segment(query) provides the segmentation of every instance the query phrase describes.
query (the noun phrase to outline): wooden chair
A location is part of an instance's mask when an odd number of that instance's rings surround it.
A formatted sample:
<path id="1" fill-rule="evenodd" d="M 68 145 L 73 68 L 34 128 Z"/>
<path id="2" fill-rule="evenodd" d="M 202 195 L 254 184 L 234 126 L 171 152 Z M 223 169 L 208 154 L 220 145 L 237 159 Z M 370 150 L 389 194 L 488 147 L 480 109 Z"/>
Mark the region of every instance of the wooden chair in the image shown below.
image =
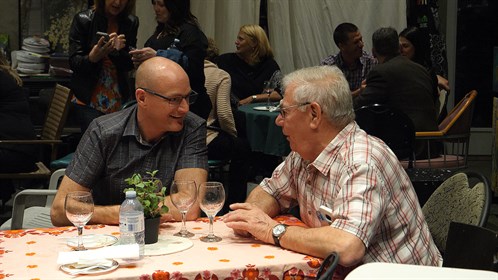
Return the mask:
<path id="1" fill-rule="evenodd" d="M 430 151 L 430 146 L 437 142 L 443 143 L 443 152 L 441 156 L 437 158 L 430 158 L 430 153 L 427 160 L 415 160 L 413 166 L 417 169 L 423 168 L 436 169 L 446 168 L 447 169 L 457 169 L 467 167 L 467 159 L 469 147 L 470 135 L 470 131 L 475 101 L 477 93 L 474 89 L 471 92 L 467 93 L 463 99 L 458 103 L 438 126 L 439 131 L 426 131 L 416 132 L 415 136 L 416 140 L 426 141 L 428 147 L 426 151 Z"/>
<path id="2" fill-rule="evenodd" d="M 21 139 L 17 140 L 0 140 L 0 145 L 5 144 L 15 144 L 47 146 L 47 145 L 51 148 L 50 153 L 50 160 L 54 160 L 57 156 L 57 145 L 62 143 L 61 138 L 62 131 L 67 117 L 71 96 L 69 88 L 57 84 L 52 98 L 47 111 L 46 117 L 39 139 L 29 140 L 25 140 Z M 37 167 L 37 171 L 22 173 L 0 173 L 0 179 L 49 179 L 51 172 L 42 159 L 36 163 Z"/>
<path id="3" fill-rule="evenodd" d="M 494 255 L 497 253 L 498 237 L 497 233 L 489 229 L 479 226 L 463 223 L 451 222 L 449 228 L 445 249 L 445 253 L 443 262 L 443 266 L 448 267 L 487 270 L 494 270 Z"/>
<path id="4" fill-rule="evenodd" d="M 422 210 L 434 241 L 441 253 L 446 252 L 447 236 L 449 228 L 451 222 L 458 222 L 482 227 L 485 225 L 489 216 L 491 204 L 491 190 L 487 178 L 481 174 L 476 172 L 459 172 L 446 180 L 438 187 L 423 206 Z"/>
<path id="5" fill-rule="evenodd" d="M 333 278 L 334 271 L 337 266 L 339 261 L 339 257 L 338 253 L 334 252 L 330 254 L 323 260 L 323 261 L 318 271 L 315 279 L 318 280 L 328 280 Z"/>
<path id="6" fill-rule="evenodd" d="M 35 228 L 44 228 L 53 227 L 50 216 L 50 209 L 58 187 L 60 179 L 64 176 L 65 169 L 60 169 L 53 172 L 50 178 L 48 189 L 25 189 L 16 194 L 14 201 L 12 212 L 12 217 L 1 225 L 0 230 Z M 33 206 L 26 208 L 27 201 L 34 196 L 42 196 L 46 197 L 46 202 L 44 206 Z"/>

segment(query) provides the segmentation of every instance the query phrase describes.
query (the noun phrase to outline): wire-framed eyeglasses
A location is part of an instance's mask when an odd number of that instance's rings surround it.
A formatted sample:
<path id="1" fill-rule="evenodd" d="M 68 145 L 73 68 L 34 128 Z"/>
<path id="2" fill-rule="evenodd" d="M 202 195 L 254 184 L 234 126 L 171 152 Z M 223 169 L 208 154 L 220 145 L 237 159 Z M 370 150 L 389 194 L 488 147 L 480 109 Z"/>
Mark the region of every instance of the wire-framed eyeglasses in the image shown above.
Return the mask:
<path id="1" fill-rule="evenodd" d="M 141 87 L 136 88 L 141 89 L 148 93 L 167 101 L 170 105 L 175 106 L 179 106 L 184 98 L 189 105 L 194 104 L 197 98 L 198 94 L 198 93 L 193 90 L 191 90 L 191 91 L 188 95 L 184 96 L 167 97 L 149 89 Z"/>
<path id="2" fill-rule="evenodd" d="M 279 112 L 280 116 L 285 119 L 289 109 L 295 108 L 299 108 L 299 107 L 311 104 L 310 102 L 304 102 L 298 104 L 287 106 L 286 107 L 282 106 L 282 103 L 279 103 L 279 105 L 271 109 L 270 110 L 270 111 L 275 112 Z"/>

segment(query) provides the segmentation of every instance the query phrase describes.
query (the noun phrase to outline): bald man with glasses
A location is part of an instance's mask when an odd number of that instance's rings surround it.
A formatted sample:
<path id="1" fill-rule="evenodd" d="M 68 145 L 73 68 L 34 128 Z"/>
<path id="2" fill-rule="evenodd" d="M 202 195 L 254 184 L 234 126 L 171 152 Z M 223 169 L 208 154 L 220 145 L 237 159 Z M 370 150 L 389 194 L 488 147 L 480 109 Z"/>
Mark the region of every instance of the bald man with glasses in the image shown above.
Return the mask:
<path id="1" fill-rule="evenodd" d="M 295 71 L 283 78 L 284 96 L 277 110 L 281 113 L 276 120 L 290 144 L 292 151 L 274 171 L 271 177 L 263 180 L 250 194 L 245 203 L 237 203 L 230 206 L 233 211 L 224 216 L 223 221 L 239 235 L 252 236 L 264 242 L 313 256 L 324 258 L 333 252 L 337 252 L 341 258 L 334 279 L 343 279 L 350 270 L 361 264 L 371 262 L 388 262 L 436 266 L 442 264 L 442 258 L 433 241 L 411 182 L 394 153 L 379 139 L 366 134 L 356 123 L 349 86 L 344 74 L 335 66 L 318 66 Z M 300 218 L 308 227 L 283 225 L 271 218 L 287 212 L 294 206 L 299 206 Z"/>
<path id="2" fill-rule="evenodd" d="M 90 223 L 97 224 L 119 224 L 119 206 L 125 198 L 123 191 L 127 184 L 123 181 L 135 173 L 146 174 L 147 171 L 159 170 L 156 176 L 161 180 L 164 186 L 170 186 L 173 180 L 195 180 L 197 184 L 206 181 L 208 172 L 205 120 L 190 112 L 188 107 L 195 101 L 197 94 L 191 89 L 188 76 L 180 66 L 171 60 L 161 57 L 155 57 L 143 62 L 137 70 L 135 95 L 137 104 L 127 109 L 95 119 L 84 134 L 68 167 L 54 201 L 51 211 L 52 223 L 57 226 L 72 225 L 66 218 L 64 207 L 64 199 L 68 192 L 83 190 L 92 192 L 95 203 L 95 210 Z M 172 219 L 181 220 L 181 215 L 168 197 L 164 201 L 171 211 L 162 217 L 162 221 Z M 189 210 L 187 219 L 192 220 L 201 215 L 198 203 Z"/>

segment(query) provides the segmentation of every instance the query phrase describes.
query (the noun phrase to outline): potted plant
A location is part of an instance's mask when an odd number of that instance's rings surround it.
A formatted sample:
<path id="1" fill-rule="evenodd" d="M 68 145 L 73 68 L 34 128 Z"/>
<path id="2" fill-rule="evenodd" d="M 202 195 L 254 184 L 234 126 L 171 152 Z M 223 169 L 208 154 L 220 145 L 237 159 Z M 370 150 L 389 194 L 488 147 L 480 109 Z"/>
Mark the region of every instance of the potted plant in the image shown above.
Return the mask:
<path id="1" fill-rule="evenodd" d="M 123 191 L 134 190 L 136 191 L 138 201 L 141 203 L 144 209 L 145 227 L 145 244 L 149 244 L 156 243 L 158 239 L 160 219 L 162 213 L 166 213 L 169 211 L 168 207 L 161 203 L 163 203 L 166 191 L 166 187 L 162 186 L 162 183 L 156 176 L 158 169 L 151 172 L 146 172 L 146 177 L 138 173 L 134 173 L 130 178 L 125 179 L 125 182 L 129 185 L 135 187 L 127 188 Z"/>

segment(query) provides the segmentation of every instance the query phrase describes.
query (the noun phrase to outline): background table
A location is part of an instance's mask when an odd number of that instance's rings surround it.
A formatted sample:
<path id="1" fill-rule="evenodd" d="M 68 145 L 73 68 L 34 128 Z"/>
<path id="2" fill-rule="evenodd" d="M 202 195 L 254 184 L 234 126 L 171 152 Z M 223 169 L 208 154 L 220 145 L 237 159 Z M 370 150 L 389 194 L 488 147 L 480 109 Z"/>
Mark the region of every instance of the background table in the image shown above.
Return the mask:
<path id="1" fill-rule="evenodd" d="M 212 243 L 201 242 L 199 238 L 207 233 L 209 224 L 206 217 L 201 219 L 187 223 L 187 229 L 197 234 L 191 239 L 194 245 L 185 251 L 167 255 L 155 256 L 148 256 L 133 266 L 120 265 L 118 269 L 108 273 L 84 276 L 78 276 L 78 279 L 168 279 L 160 276 L 170 275 L 171 279 L 281 279 L 286 276 L 314 277 L 322 259 L 297 253 L 271 245 L 266 245 L 252 238 L 242 238 L 234 235 L 232 230 L 225 226 L 224 222 L 217 220 L 214 225 L 215 234 L 223 238 L 222 242 Z M 58 252 L 71 250 L 66 244 L 67 237 L 74 237 L 77 233 L 75 227 L 19 230 L 0 231 L 0 279 L 69 279 L 73 277 L 61 271 L 56 263 Z M 84 234 L 104 234 L 119 235 L 119 230 L 117 226 L 94 225 L 85 227 Z M 171 235 L 180 229 L 182 223 L 162 223 L 160 231 L 160 235 Z M 302 224 L 299 220 L 291 217 L 278 218 L 287 224 Z"/>
<path id="2" fill-rule="evenodd" d="M 247 138 L 251 147 L 252 151 L 259 152 L 270 155 L 281 156 L 287 156 L 290 151 L 289 143 L 282 133 L 282 129 L 274 123 L 279 113 L 278 112 L 260 111 L 254 109 L 254 107 L 267 105 L 265 103 L 255 103 L 241 106 L 237 109 L 244 113 L 246 118 L 246 126 Z"/>

